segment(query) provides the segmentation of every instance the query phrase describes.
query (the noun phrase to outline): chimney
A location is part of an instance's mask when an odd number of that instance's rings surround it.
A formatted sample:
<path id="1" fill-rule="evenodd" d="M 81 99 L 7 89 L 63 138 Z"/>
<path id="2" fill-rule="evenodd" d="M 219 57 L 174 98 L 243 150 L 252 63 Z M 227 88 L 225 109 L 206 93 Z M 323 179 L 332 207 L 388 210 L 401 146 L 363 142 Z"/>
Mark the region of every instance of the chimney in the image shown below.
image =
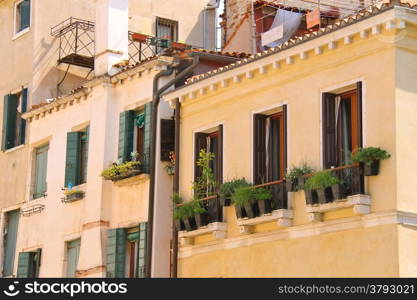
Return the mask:
<path id="1" fill-rule="evenodd" d="M 116 73 L 117 69 L 112 66 L 116 64 L 128 60 L 128 6 L 129 0 L 96 0 L 95 42 L 95 75 L 98 76 L 106 74 L 112 75 Z"/>

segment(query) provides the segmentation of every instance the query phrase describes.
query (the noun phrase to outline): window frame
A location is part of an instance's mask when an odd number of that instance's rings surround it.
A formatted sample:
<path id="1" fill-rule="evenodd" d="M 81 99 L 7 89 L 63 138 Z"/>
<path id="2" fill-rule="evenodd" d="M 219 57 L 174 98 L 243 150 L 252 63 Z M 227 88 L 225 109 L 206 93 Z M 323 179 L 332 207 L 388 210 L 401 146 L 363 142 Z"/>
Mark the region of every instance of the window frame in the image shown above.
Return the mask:
<path id="1" fill-rule="evenodd" d="M 175 20 L 160 17 L 156 17 L 155 26 L 155 37 L 157 37 L 159 39 L 165 39 L 169 40 L 173 42 L 178 42 L 179 36 L 179 22 Z M 173 37 L 172 39 L 166 39 L 168 38 L 158 36 L 158 27 L 161 23 L 162 24 L 170 26 L 172 31 L 171 33 Z"/>
<path id="2" fill-rule="evenodd" d="M 17 39 L 18 38 L 28 32 L 29 32 L 32 25 L 32 0 L 28 0 L 30 8 L 29 9 L 29 22 L 28 27 L 18 30 L 18 26 L 17 22 L 18 20 L 17 16 L 18 10 L 18 6 L 26 0 L 18 0 L 14 2 L 13 17 L 13 40 Z"/>
<path id="3" fill-rule="evenodd" d="M 34 152 L 33 166 L 34 170 L 33 174 L 32 187 L 31 200 L 35 200 L 41 198 L 46 197 L 47 193 L 47 177 L 48 171 L 47 173 L 48 165 L 48 158 L 49 146 L 50 148 L 49 141 L 48 143 L 40 145 L 35 147 L 33 152 Z M 37 190 L 37 184 L 38 170 L 37 159 L 39 152 L 38 154 L 39 149 L 43 149 L 41 148 L 47 148 L 44 150 L 46 153 L 46 157 L 45 176 L 44 181 L 45 179 L 45 191 L 39 192 Z"/>
<path id="4" fill-rule="evenodd" d="M 256 144 L 258 139 L 257 138 L 257 126 L 256 122 L 257 116 L 262 116 L 263 120 L 261 119 L 265 126 L 266 119 L 270 118 L 273 120 L 279 120 L 280 127 L 279 136 L 279 156 L 280 154 L 279 163 L 279 178 L 277 180 L 281 180 L 285 178 L 285 174 L 287 167 L 288 143 L 287 139 L 288 133 L 288 115 L 287 104 L 285 103 L 278 106 L 271 108 L 257 111 L 252 114 L 252 160 L 252 179 L 255 184 L 261 184 L 276 181 L 276 180 L 268 179 L 269 175 L 266 169 L 266 152 L 269 151 L 269 147 L 267 150 L 266 143 L 264 148 L 265 154 L 265 171 L 266 179 L 262 180 L 258 178 L 259 168 L 257 161 L 258 147 Z"/>
<path id="5" fill-rule="evenodd" d="M 79 257 L 81 246 L 81 238 L 76 238 L 76 239 L 65 241 L 65 259 L 66 257 L 65 271 L 64 273 L 66 278 L 75 278 L 77 270 L 78 260 L 79 262 Z M 73 248 L 77 249 L 78 247 L 78 253 L 77 258 L 75 262 L 75 268 L 74 277 L 69 277 L 68 272 L 69 268 L 69 252 L 70 248 Z M 74 246 L 70 246 L 73 244 L 75 244 Z"/>

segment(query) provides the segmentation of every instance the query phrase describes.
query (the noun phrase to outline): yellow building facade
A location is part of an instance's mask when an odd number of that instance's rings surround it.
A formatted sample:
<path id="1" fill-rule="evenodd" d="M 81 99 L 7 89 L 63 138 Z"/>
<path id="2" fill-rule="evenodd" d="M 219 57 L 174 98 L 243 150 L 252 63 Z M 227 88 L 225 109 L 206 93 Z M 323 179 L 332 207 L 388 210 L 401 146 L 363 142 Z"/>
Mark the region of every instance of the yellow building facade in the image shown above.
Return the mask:
<path id="1" fill-rule="evenodd" d="M 392 155 L 382 162 L 378 176 L 364 176 L 361 191 L 344 199 L 325 204 L 307 205 L 304 191 L 286 193 L 286 203 L 270 213 L 253 218 L 237 218 L 234 206 L 222 207 L 223 219 L 195 230 L 179 232 L 178 275 L 184 277 L 403 277 L 417 275 L 417 200 L 412 188 L 417 164 L 415 149 L 417 88 L 415 82 L 417 31 L 417 10 L 406 5 L 375 8 L 338 22 L 334 25 L 231 65 L 192 79 L 187 85 L 163 96 L 173 107 L 177 101 L 181 104 L 179 185 L 181 194 L 186 201 L 193 198 L 192 182 L 195 178 L 196 151 L 199 132 L 211 137 L 212 132 L 221 131 L 221 181 L 226 182 L 235 178 L 243 178 L 256 183 L 256 114 L 285 116 L 283 158 L 286 171 L 292 167 L 307 163 L 317 170 L 326 169 L 326 136 L 324 99 L 326 94 L 337 95 L 343 99 L 349 90 L 361 99 L 360 109 L 355 108 L 361 127 L 355 131 L 357 145 L 363 147 L 381 147 Z"/>

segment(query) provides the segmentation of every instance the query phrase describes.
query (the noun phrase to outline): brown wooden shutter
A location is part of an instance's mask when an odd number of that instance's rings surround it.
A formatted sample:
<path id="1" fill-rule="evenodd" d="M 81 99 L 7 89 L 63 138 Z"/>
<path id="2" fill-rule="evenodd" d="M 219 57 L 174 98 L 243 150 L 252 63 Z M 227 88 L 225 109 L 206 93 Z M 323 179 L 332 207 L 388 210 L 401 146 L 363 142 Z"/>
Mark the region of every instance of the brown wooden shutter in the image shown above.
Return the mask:
<path id="1" fill-rule="evenodd" d="M 217 170 L 217 178 L 218 184 L 222 184 L 223 180 L 223 125 L 219 125 L 218 132 L 219 132 L 218 139 L 218 150 L 217 148 L 218 156 L 217 161 L 218 165 Z"/>
<path id="2" fill-rule="evenodd" d="M 330 93 L 323 93 L 322 100 L 323 116 L 322 114 L 323 124 L 323 129 L 322 127 L 323 135 L 323 165 L 326 169 L 337 165 L 336 156 L 336 126 L 335 103 L 335 95 Z"/>
<path id="3" fill-rule="evenodd" d="M 266 143 L 265 120 L 267 116 L 260 114 L 254 114 L 254 141 L 253 139 L 254 154 L 253 160 L 254 166 L 254 174 L 253 178 L 255 184 L 261 184 L 267 180 L 266 167 Z"/>
<path id="4" fill-rule="evenodd" d="M 161 119 L 161 142 L 160 140 L 161 146 L 161 161 L 170 161 L 169 154 L 172 151 L 174 151 L 175 135 L 175 124 L 174 120 L 170 119 Z"/>
<path id="5" fill-rule="evenodd" d="M 357 102 L 357 132 L 358 146 L 361 147 L 363 146 L 362 127 L 362 82 L 357 82 L 357 87 L 356 91 L 357 95 L 356 94 Z"/>
<path id="6" fill-rule="evenodd" d="M 283 154 L 282 152 L 283 157 L 283 161 L 281 173 L 281 179 L 283 179 L 287 170 L 287 147 L 287 105 L 283 105 L 283 116 L 282 114 L 283 120 L 283 148 L 282 146 Z"/>
<path id="7" fill-rule="evenodd" d="M 206 139 L 208 135 L 205 133 L 196 133 L 195 136 L 195 152 L 194 171 L 194 179 L 196 180 L 197 178 L 201 176 L 201 171 L 200 167 L 197 166 L 197 162 L 199 158 L 199 153 L 201 149 L 206 149 L 207 147 L 207 141 Z"/>

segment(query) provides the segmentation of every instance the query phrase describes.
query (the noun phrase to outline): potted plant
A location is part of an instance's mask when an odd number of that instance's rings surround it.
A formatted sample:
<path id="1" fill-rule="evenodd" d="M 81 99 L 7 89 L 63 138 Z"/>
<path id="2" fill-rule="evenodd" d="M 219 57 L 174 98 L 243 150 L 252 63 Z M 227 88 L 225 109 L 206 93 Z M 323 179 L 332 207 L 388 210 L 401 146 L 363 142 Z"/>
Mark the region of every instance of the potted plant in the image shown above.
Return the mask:
<path id="1" fill-rule="evenodd" d="M 304 186 L 305 190 L 315 190 L 317 194 L 318 199 L 318 203 L 327 203 L 333 201 L 332 185 L 337 185 L 341 184 L 340 179 L 335 176 L 329 171 L 321 171 L 308 178 Z M 312 200 L 314 199 L 306 199 L 307 203 Z M 306 196 L 307 198 L 307 193 Z"/>
<path id="2" fill-rule="evenodd" d="M 309 166 L 305 163 L 299 167 L 294 167 L 290 170 L 287 173 L 285 177 L 286 181 L 286 190 L 289 192 L 296 192 L 302 189 L 303 189 L 304 181 L 304 175 L 310 174 L 314 172 L 314 169 Z"/>
<path id="3" fill-rule="evenodd" d="M 245 187 L 240 187 L 236 189 L 235 190 L 232 196 L 232 201 L 235 206 L 236 211 L 238 219 L 242 214 L 242 208 L 244 209 L 245 213 L 248 218 L 253 218 L 257 216 L 257 206 L 255 205 L 254 190 L 252 186 L 249 186 Z"/>
<path id="4" fill-rule="evenodd" d="M 272 210 L 271 203 L 272 195 L 271 191 L 265 188 L 257 188 L 253 190 L 254 198 L 257 201 L 260 215 L 269 214 Z"/>
<path id="5" fill-rule="evenodd" d="M 133 33 L 132 35 L 132 39 L 135 41 L 141 42 L 143 43 L 147 41 L 148 37 L 148 36 L 143 34 L 137 33 Z"/>
<path id="6" fill-rule="evenodd" d="M 174 175 L 175 171 L 175 155 L 173 151 L 170 151 L 169 154 L 169 162 L 167 162 L 164 168 L 166 171 L 168 175 Z"/>
<path id="7" fill-rule="evenodd" d="M 352 156 L 352 161 L 357 163 L 358 162 L 364 164 L 364 176 L 373 176 L 378 175 L 380 166 L 380 161 L 390 158 L 390 154 L 386 151 L 378 147 L 367 147 L 363 148 L 357 150 Z"/>
<path id="8" fill-rule="evenodd" d="M 177 228 L 181 228 L 182 224 L 184 225 L 185 230 L 190 231 L 192 231 L 196 229 L 196 225 L 195 220 L 193 216 L 193 209 L 191 201 L 181 204 L 177 205 L 177 206 L 174 210 L 174 219 L 177 220 L 181 220 L 183 224 L 179 223 L 176 224 Z"/>
<path id="9" fill-rule="evenodd" d="M 185 50 L 187 47 L 187 45 L 183 43 L 177 42 L 172 42 L 171 45 L 172 48 L 178 50 Z"/>
<path id="10" fill-rule="evenodd" d="M 207 211 L 202 204 L 198 199 L 194 199 L 190 204 L 192 212 L 192 214 L 194 217 L 196 225 L 199 228 L 207 225 L 208 223 L 208 215 Z"/>
<path id="11" fill-rule="evenodd" d="M 178 205 L 182 202 L 182 198 L 178 193 L 174 193 L 171 197 L 172 202 L 174 207 L 173 212 L 173 214 L 175 225 L 177 229 L 177 231 L 181 231 L 185 230 L 185 226 L 182 220 L 184 216 L 184 213 L 185 211 L 179 208 Z"/>
<path id="12" fill-rule="evenodd" d="M 84 191 L 71 189 L 67 188 L 68 189 L 64 189 L 64 196 L 66 196 L 62 199 L 63 201 L 64 202 L 70 202 L 78 200 L 84 198 L 85 193 L 84 192 Z"/>
<path id="13" fill-rule="evenodd" d="M 233 179 L 230 181 L 223 183 L 220 187 L 220 192 L 219 190 L 220 197 L 220 201 L 222 206 L 230 206 L 231 202 L 232 196 L 236 188 L 245 186 L 249 186 L 249 183 L 243 178 L 239 179 Z"/>
<path id="14" fill-rule="evenodd" d="M 101 175 L 105 180 L 109 180 L 116 181 L 130 177 L 140 174 L 140 167 L 141 163 L 138 161 L 126 161 L 128 162 L 118 163 L 111 163 L 108 168 L 102 171 Z"/>

